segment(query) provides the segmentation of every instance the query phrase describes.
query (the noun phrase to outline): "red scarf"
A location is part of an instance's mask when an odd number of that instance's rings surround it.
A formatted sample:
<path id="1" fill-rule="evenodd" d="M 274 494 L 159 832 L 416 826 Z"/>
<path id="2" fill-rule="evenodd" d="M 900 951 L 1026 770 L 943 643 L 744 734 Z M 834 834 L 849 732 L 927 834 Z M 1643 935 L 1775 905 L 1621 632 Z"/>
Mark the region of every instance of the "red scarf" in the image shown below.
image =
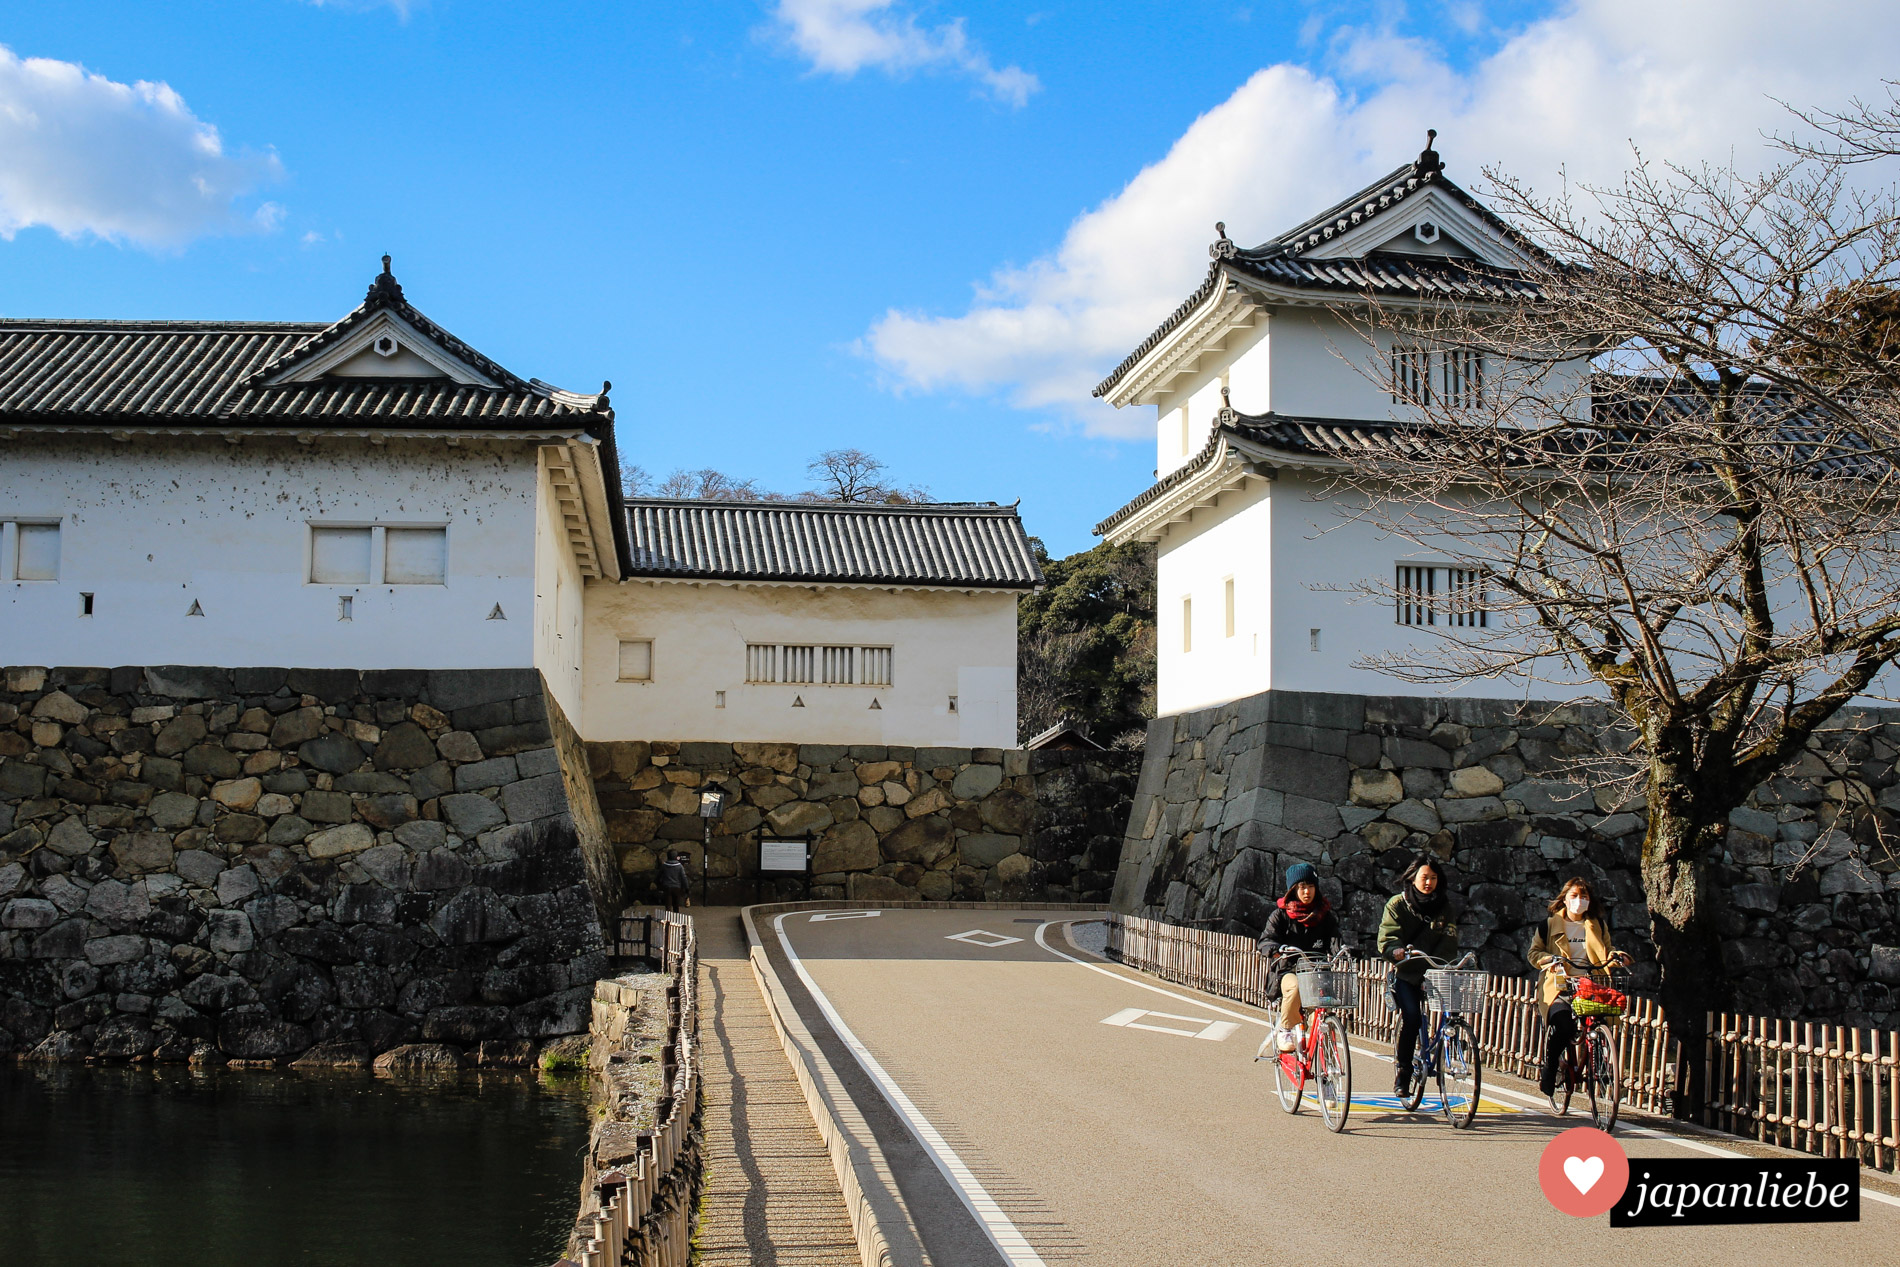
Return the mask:
<path id="1" fill-rule="evenodd" d="M 1331 909 L 1329 901 L 1320 893 L 1312 903 L 1302 903 L 1290 893 L 1278 900 L 1277 905 L 1292 921 L 1304 927 L 1310 928 L 1317 924 Z"/>

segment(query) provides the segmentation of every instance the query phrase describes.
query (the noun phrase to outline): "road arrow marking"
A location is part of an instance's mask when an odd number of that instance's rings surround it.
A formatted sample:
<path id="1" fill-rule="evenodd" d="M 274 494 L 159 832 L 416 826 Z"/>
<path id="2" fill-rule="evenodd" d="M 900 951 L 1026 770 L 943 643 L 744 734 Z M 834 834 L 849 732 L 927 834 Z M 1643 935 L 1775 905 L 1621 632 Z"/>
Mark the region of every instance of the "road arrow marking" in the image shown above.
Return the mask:
<path id="1" fill-rule="evenodd" d="M 1128 1008 L 1103 1019 L 1103 1024 L 1218 1042 L 1223 1040 L 1240 1028 L 1235 1022 L 1214 1020 L 1204 1017 L 1185 1016 L 1137 1008 Z M 1183 1029 L 1168 1026 L 1144 1023 L 1143 1018 L 1149 1017 L 1184 1022 L 1197 1028 Z"/>
<path id="2" fill-rule="evenodd" d="M 1022 938 L 1003 935 L 988 930 L 974 929 L 962 933 L 946 936 L 946 940 L 953 940 L 985 948 L 993 948 L 1021 942 Z"/>

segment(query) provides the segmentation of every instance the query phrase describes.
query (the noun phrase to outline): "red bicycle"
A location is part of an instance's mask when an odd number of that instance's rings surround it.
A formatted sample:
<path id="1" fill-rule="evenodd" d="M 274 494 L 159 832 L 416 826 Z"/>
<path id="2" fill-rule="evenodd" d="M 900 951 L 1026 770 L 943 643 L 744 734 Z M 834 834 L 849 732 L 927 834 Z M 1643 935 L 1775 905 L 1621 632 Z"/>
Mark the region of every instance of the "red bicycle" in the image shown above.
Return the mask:
<path id="1" fill-rule="evenodd" d="M 1627 1007 L 1627 998 L 1613 987 L 1612 970 L 1622 964 L 1621 956 L 1602 968 L 1565 959 L 1568 978 L 1556 999 L 1569 1002 L 1577 1021 L 1576 1034 L 1560 1062 L 1559 1115 L 1567 1115 L 1573 1095 L 1580 1087 L 1587 1097 L 1593 1125 L 1607 1133 L 1614 1131 L 1620 1109 L 1621 1081 L 1616 1027 Z"/>
<path id="2" fill-rule="evenodd" d="M 1308 1081 L 1313 1083 L 1322 1118 L 1330 1131 L 1342 1132 L 1351 1107 L 1351 1062 L 1346 1030 L 1332 1012 L 1350 1012 L 1358 1002 L 1358 979 L 1349 956 L 1342 950 L 1329 959 L 1306 954 L 1296 958 L 1292 969 L 1307 1017 L 1305 1041 L 1292 1051 L 1275 1051 L 1277 1032 L 1270 1034 L 1255 1057 L 1257 1061 L 1273 1056 L 1277 1095 L 1282 1109 L 1291 1115 L 1300 1112 Z"/>

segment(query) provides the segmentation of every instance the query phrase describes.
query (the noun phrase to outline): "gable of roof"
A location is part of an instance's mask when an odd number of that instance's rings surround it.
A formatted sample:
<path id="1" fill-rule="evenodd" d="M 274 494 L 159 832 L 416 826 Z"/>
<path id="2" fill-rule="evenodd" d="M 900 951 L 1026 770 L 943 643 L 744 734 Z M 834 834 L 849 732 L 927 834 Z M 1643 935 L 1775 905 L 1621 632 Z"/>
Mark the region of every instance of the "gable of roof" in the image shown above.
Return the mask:
<path id="1" fill-rule="evenodd" d="M 983 503 L 891 505 L 709 501 L 639 498 L 625 501 L 630 540 L 625 577 L 974 588 L 1035 589 L 1044 580 L 1015 507 Z"/>
<path id="2" fill-rule="evenodd" d="M 1454 257 L 1376 252 L 1358 256 L 1330 257 L 1309 254 L 1343 235 L 1353 233 L 1427 189 L 1440 191 L 1517 250 L 1535 258 L 1546 258 L 1541 250 L 1446 176 L 1438 154 L 1429 148 L 1413 162 L 1399 168 L 1319 214 L 1255 248 L 1239 248 L 1224 234 L 1208 250 L 1213 260 L 1203 281 L 1142 343 L 1091 391 L 1094 397 L 1106 396 L 1174 331 L 1178 330 L 1228 282 L 1262 289 L 1426 299 L 1443 298 L 1502 302 L 1536 296 L 1539 288 L 1496 263 Z"/>

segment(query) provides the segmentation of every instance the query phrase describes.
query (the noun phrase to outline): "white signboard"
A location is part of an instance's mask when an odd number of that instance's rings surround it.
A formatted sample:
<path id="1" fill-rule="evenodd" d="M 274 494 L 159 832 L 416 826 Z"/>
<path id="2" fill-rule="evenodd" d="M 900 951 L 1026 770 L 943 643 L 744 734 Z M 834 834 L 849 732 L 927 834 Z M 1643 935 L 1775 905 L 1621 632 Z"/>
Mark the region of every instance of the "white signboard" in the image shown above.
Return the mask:
<path id="1" fill-rule="evenodd" d="M 760 872 L 785 872 L 804 873 L 807 868 L 807 842 L 801 839 L 777 840 L 771 839 L 760 839 Z"/>

